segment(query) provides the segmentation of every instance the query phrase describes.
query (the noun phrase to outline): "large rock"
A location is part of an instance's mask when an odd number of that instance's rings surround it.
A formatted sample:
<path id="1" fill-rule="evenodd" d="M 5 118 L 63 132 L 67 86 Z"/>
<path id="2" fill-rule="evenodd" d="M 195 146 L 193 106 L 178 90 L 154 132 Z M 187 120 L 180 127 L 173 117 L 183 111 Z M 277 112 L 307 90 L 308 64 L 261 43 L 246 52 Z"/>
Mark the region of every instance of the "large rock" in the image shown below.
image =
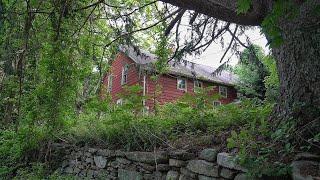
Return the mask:
<path id="1" fill-rule="evenodd" d="M 101 149 L 100 149 L 96 151 L 96 154 L 99 156 L 111 157 L 115 157 L 115 152 L 111 150 Z"/>
<path id="2" fill-rule="evenodd" d="M 166 176 L 166 180 L 178 180 L 179 178 L 179 173 L 176 171 L 169 171 Z"/>
<path id="3" fill-rule="evenodd" d="M 218 151 L 215 149 L 205 149 L 203 150 L 202 150 L 199 156 L 200 159 L 203 159 L 207 161 L 214 162 L 215 162 L 217 157 Z"/>
<path id="4" fill-rule="evenodd" d="M 88 152 L 90 153 L 94 153 L 97 152 L 97 149 L 93 148 L 88 148 Z"/>
<path id="5" fill-rule="evenodd" d="M 117 156 L 116 161 L 121 164 L 127 165 L 131 163 L 132 162 L 124 158 L 118 157 Z"/>
<path id="6" fill-rule="evenodd" d="M 168 157 L 165 153 L 161 152 L 155 152 L 157 153 L 149 152 L 127 152 L 126 155 L 127 159 L 138 162 L 146 163 L 150 164 L 167 163 L 168 161 Z"/>
<path id="7" fill-rule="evenodd" d="M 246 174 L 242 173 L 241 173 L 237 175 L 236 175 L 234 179 L 235 180 L 247 180 L 248 178 Z"/>
<path id="8" fill-rule="evenodd" d="M 300 153 L 296 155 L 294 159 L 296 160 L 294 161 L 303 160 L 318 161 L 320 161 L 320 156 L 318 155 L 312 154 L 305 152 L 304 153 Z"/>
<path id="9" fill-rule="evenodd" d="M 240 173 L 236 175 L 234 179 L 235 180 L 262 180 L 262 178 L 258 178 L 249 176 L 244 173 Z M 269 177 L 268 179 L 270 179 Z"/>
<path id="10" fill-rule="evenodd" d="M 237 173 L 236 171 L 225 168 L 222 168 L 220 172 L 220 176 L 227 179 L 234 179 L 234 178 Z"/>
<path id="11" fill-rule="evenodd" d="M 168 154 L 169 157 L 174 159 L 185 160 L 183 161 L 194 159 L 196 157 L 195 154 L 187 152 L 183 150 L 178 150 L 180 151 L 170 151 Z"/>
<path id="12" fill-rule="evenodd" d="M 86 163 L 89 164 L 93 164 L 93 159 L 91 157 L 87 157 L 85 160 Z"/>
<path id="13" fill-rule="evenodd" d="M 109 176 L 109 175 L 107 171 L 99 170 L 97 171 L 95 171 L 95 176 L 93 176 L 97 179 L 111 179 L 107 177 Z"/>
<path id="14" fill-rule="evenodd" d="M 201 175 L 199 175 L 198 178 L 200 180 L 216 180 L 219 178 L 205 176 Z"/>
<path id="15" fill-rule="evenodd" d="M 63 172 L 68 174 L 72 174 L 73 172 L 73 168 L 71 167 L 68 167 L 64 168 Z"/>
<path id="16" fill-rule="evenodd" d="M 153 171 L 157 168 L 156 167 L 149 164 L 142 163 L 138 163 L 139 166 L 148 171 Z"/>
<path id="17" fill-rule="evenodd" d="M 196 180 L 196 178 L 190 177 L 183 174 L 182 174 L 179 176 L 179 180 Z"/>
<path id="18" fill-rule="evenodd" d="M 217 157 L 217 161 L 218 165 L 231 169 L 239 170 L 240 171 L 247 172 L 247 170 L 235 162 L 235 157 L 230 155 L 230 154 L 224 152 L 222 153 L 218 153 Z"/>
<path id="19" fill-rule="evenodd" d="M 95 164 L 98 168 L 105 168 L 107 163 L 107 159 L 102 156 L 94 156 L 94 160 Z"/>
<path id="20" fill-rule="evenodd" d="M 184 175 L 185 177 L 196 178 L 197 174 L 193 172 L 192 172 L 188 169 L 183 167 L 181 168 L 180 169 L 181 175 Z"/>
<path id="21" fill-rule="evenodd" d="M 212 163 L 202 160 L 192 160 L 188 163 L 187 167 L 189 170 L 198 174 L 200 174 L 212 177 L 218 177 L 218 166 Z"/>
<path id="22" fill-rule="evenodd" d="M 310 161 L 293 161 L 291 165 L 292 169 L 292 179 L 295 180 L 311 180 L 316 179 L 312 177 L 318 176 L 317 177 L 318 180 L 319 178 L 320 179 L 319 173 L 320 175 L 320 168 L 319 170 L 320 164 L 320 162 Z M 313 174 L 310 174 L 308 173 L 312 173 Z M 304 172 L 305 170 L 306 172 Z"/>
<path id="23" fill-rule="evenodd" d="M 166 175 L 163 175 L 162 173 L 155 171 L 155 172 L 151 174 L 147 173 L 149 174 L 144 173 L 143 178 L 145 180 L 164 180 L 166 179 Z"/>
<path id="24" fill-rule="evenodd" d="M 169 159 L 169 166 L 178 167 L 184 167 L 186 164 L 186 162 L 181 160 L 173 159 Z"/>
<path id="25" fill-rule="evenodd" d="M 134 171 L 127 170 L 123 169 L 119 169 L 118 172 L 118 179 L 121 180 L 142 180 L 143 178 L 142 174 L 138 172 Z"/>
<path id="26" fill-rule="evenodd" d="M 168 164 L 157 164 L 156 166 L 156 170 L 159 171 L 168 171 L 170 168 Z"/>

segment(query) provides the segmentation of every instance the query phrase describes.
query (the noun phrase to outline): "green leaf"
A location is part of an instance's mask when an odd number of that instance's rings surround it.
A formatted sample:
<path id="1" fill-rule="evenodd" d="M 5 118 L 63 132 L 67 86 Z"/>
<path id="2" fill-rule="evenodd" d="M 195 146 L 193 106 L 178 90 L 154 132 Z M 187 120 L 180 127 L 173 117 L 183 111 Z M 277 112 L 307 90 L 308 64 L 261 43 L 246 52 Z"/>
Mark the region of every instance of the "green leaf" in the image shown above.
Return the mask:
<path id="1" fill-rule="evenodd" d="M 246 13 L 250 8 L 251 2 L 252 4 L 252 0 L 238 0 L 237 3 L 237 14 Z"/>

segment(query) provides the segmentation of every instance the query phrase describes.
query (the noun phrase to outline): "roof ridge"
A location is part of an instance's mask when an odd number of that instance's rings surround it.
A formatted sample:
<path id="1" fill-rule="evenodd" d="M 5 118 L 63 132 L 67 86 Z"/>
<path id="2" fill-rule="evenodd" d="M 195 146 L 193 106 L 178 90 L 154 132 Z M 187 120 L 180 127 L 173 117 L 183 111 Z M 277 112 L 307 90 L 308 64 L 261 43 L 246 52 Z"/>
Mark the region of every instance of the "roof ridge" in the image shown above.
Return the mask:
<path id="1" fill-rule="evenodd" d="M 234 85 L 234 84 L 236 77 L 230 72 L 224 70 L 225 73 L 222 73 L 223 71 L 218 75 L 216 76 L 211 76 L 212 74 L 217 68 L 210 66 L 194 62 L 184 59 L 180 59 L 180 60 L 173 62 L 168 62 L 168 63 L 170 67 L 170 73 L 181 75 L 188 77 L 189 76 L 193 76 L 193 72 L 197 73 L 199 78 L 203 78 L 206 80 L 230 85 Z M 133 46 L 123 45 L 119 46 L 119 51 L 121 51 L 124 53 L 136 63 L 142 65 L 146 65 L 157 61 L 158 57 L 154 54 L 142 49 L 139 49 L 138 47 L 134 48 Z M 140 50 L 137 53 L 136 49 Z M 191 64 L 191 66 L 189 65 L 187 64 Z M 175 62 L 180 62 L 178 63 Z"/>

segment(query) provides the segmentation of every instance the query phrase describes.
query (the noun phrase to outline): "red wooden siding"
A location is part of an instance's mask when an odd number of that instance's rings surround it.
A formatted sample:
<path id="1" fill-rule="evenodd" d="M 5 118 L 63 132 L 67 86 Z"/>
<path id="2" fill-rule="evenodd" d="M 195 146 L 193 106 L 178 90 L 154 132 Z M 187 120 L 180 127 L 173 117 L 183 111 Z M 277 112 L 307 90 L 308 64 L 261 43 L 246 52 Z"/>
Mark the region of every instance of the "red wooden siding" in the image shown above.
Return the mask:
<path id="1" fill-rule="evenodd" d="M 121 84 L 122 73 L 122 69 L 126 64 L 129 65 L 128 75 L 128 79 L 126 84 L 125 85 L 129 86 L 137 84 L 140 84 L 139 75 L 139 73 L 135 62 L 125 55 L 125 54 L 121 52 L 119 53 L 118 53 L 114 61 L 112 62 L 110 72 L 106 74 L 106 75 L 103 80 L 103 85 L 104 83 L 106 90 L 108 86 L 108 77 L 111 73 L 113 77 L 112 85 L 112 89 L 110 93 L 114 102 L 118 99 L 119 99 L 118 94 L 123 92 L 124 91 L 123 87 L 125 86 Z"/>
<path id="2" fill-rule="evenodd" d="M 160 104 L 164 104 L 168 102 L 173 102 L 177 100 L 185 94 L 188 93 L 194 94 L 194 84 L 193 79 L 182 77 L 187 80 L 187 91 L 177 89 L 177 76 L 175 75 L 168 74 L 160 76 L 157 82 L 152 81 L 148 75 L 146 78 L 146 94 L 149 98 L 145 105 L 152 109 L 154 105 L 153 99 L 156 89 L 157 83 L 161 88 L 161 92 L 156 99 Z M 110 72 L 106 74 L 103 80 L 104 89 L 101 93 L 105 93 L 108 86 L 108 75 L 113 74 L 112 89 L 110 93 L 114 102 L 119 99 L 118 94 L 124 91 L 122 84 L 121 86 L 122 69 L 126 64 L 129 65 L 128 80 L 126 85 L 130 86 L 132 85 L 139 84 L 143 87 L 143 75 L 139 76 L 138 69 L 135 62 L 124 54 L 125 53 L 119 52 L 113 62 L 112 61 Z M 226 104 L 234 101 L 237 97 L 236 91 L 234 87 L 230 86 L 224 86 L 227 87 L 227 98 L 222 98 L 219 100 L 222 104 Z M 200 81 L 203 83 L 203 87 L 214 86 L 213 93 L 219 93 L 219 84 L 214 83 L 210 82 Z"/>
<path id="3" fill-rule="evenodd" d="M 168 102 L 173 102 L 177 100 L 185 94 L 188 93 L 194 94 L 194 83 L 193 79 L 187 79 L 187 91 L 185 91 L 177 89 L 177 77 L 173 75 L 162 75 L 157 82 L 152 81 L 148 76 L 146 86 L 147 95 L 150 97 L 154 97 L 154 93 L 156 88 L 156 84 L 159 84 L 162 90 L 160 95 L 156 98 L 157 100 L 160 104 L 164 104 Z M 222 98 L 218 100 L 223 104 L 225 104 L 233 102 L 237 95 L 236 96 L 236 91 L 234 87 L 226 86 L 228 90 L 227 91 L 227 98 Z M 214 86 L 212 93 L 219 93 L 219 85 L 211 82 L 200 81 L 203 83 L 203 87 Z M 150 98 L 150 99 L 146 101 L 146 105 L 152 109 L 154 105 L 153 98 Z M 185 77 L 180 77 L 183 78 Z"/>

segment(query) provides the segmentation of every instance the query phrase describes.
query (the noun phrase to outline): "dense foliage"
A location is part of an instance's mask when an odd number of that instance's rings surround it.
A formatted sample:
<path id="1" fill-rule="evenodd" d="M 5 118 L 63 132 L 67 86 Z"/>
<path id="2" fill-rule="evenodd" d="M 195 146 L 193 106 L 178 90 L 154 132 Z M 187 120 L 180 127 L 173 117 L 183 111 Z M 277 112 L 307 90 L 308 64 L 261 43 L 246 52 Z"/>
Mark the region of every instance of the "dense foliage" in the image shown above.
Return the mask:
<path id="1" fill-rule="evenodd" d="M 89 143 L 110 148 L 122 148 L 128 150 L 150 150 L 161 147 L 167 148 L 170 141 L 182 136 L 186 136 L 218 134 L 222 131 L 231 128 L 237 129 L 237 127 L 255 121 L 265 120 L 270 112 L 272 106 L 267 105 L 259 106 L 250 101 L 244 101 L 241 105 L 231 104 L 219 107 L 213 107 L 211 103 L 206 102 L 210 97 L 203 98 L 205 93 L 200 92 L 194 97 L 186 96 L 176 103 L 171 103 L 158 107 L 157 114 L 150 114 L 148 115 L 141 113 L 137 115 L 138 110 L 143 111 L 143 106 L 139 106 L 141 101 L 134 102 L 131 95 L 129 99 L 124 98 L 124 104 L 121 106 L 106 106 L 98 119 L 96 113 L 88 108 L 80 117 L 71 124 L 69 132 L 67 133 L 68 141 L 75 142 Z M 93 101 L 94 107 L 96 107 L 95 101 Z"/>
<path id="2" fill-rule="evenodd" d="M 155 65 L 160 73 L 166 70 L 166 61 L 174 56 L 181 59 L 186 51 L 200 53 L 219 37 L 224 45 L 222 34 L 227 33 L 233 36 L 242 34 L 247 28 L 227 23 L 193 12 L 189 12 L 188 20 L 191 27 L 185 29 L 192 32 L 184 38 L 179 37 L 179 25 L 186 10 L 163 4 L 159 5 L 149 0 L 114 0 L 93 2 L 89 0 L 76 1 L 62 0 L 53 0 L 49 1 L 35 0 L 20 1 L 0 0 L 0 163 L 0 179 L 61 179 L 58 174 L 48 175 L 52 173 L 46 162 L 51 142 L 88 143 L 94 145 L 131 150 L 151 150 L 155 148 L 171 146 L 170 142 L 182 137 L 198 136 L 232 131 L 228 144 L 230 150 L 238 149 L 240 162 L 254 174 L 283 174 L 287 172 L 287 166 L 282 163 L 286 160 L 280 159 L 278 165 L 270 164 L 270 159 L 275 158 L 277 153 L 282 153 L 283 157 L 288 157 L 295 149 L 308 150 L 317 146 L 320 140 L 320 135 L 317 131 L 302 145 L 297 145 L 294 135 L 298 121 L 284 120 L 273 130 L 267 118 L 273 106 L 270 102 L 274 102 L 278 95 L 279 82 L 273 58 L 269 56 L 262 57 L 257 50 L 253 59 L 251 51 L 256 51 L 255 46 L 242 53 L 243 64 L 238 73 L 243 75 L 244 84 L 251 83 L 250 87 L 241 87 L 246 94 L 262 98 L 266 97 L 267 101 L 243 100 L 242 104 L 231 104 L 216 108 L 204 100 L 218 97 L 207 97 L 201 90 L 196 97 L 185 97 L 175 104 L 160 106 L 156 105 L 156 113 L 147 116 L 141 102 L 145 97 L 136 96 L 142 88 L 136 87 L 128 88 L 129 93 L 120 95 L 126 100 L 123 106 L 119 107 L 112 104 L 107 96 L 103 101 L 100 97 L 105 95 L 101 90 L 101 81 L 119 44 L 132 44 L 146 47 L 159 56 L 160 60 Z M 271 38 L 271 44 L 279 45 L 282 41 L 281 32 L 276 22 L 293 6 L 284 6 L 281 1 L 277 1 L 272 11 L 264 20 L 262 25 Z M 238 14 L 244 13 L 250 9 L 251 0 L 238 0 Z M 236 50 L 240 41 L 232 39 L 227 48 Z M 175 38 L 176 50 L 172 53 L 168 45 Z M 176 26 L 176 37 L 167 36 Z M 308 125 L 319 124 L 315 120 Z M 172 20 L 169 25 L 166 20 Z M 258 168 L 267 166 L 272 168 Z"/>
<path id="3" fill-rule="evenodd" d="M 97 98 L 92 98 L 83 106 L 82 111 L 76 118 L 70 118 L 63 120 L 64 129 L 55 133 L 53 137 L 50 138 L 46 128 L 34 128 L 31 135 L 25 131 L 31 130 L 29 125 L 23 132 L 21 128 L 18 132 L 8 129 L 0 133 L 0 160 L 1 158 L 0 167 L 2 177 L 10 176 L 14 174 L 18 177 L 23 176 L 28 177 L 42 176 L 52 172 L 37 164 L 30 166 L 29 162 L 37 162 L 37 160 L 29 158 L 38 152 L 40 147 L 37 143 L 47 140 L 52 140 L 78 144 L 89 144 L 92 146 L 97 146 L 117 149 L 134 150 L 152 150 L 155 148 L 169 148 L 174 146 L 174 142 L 185 137 L 199 137 L 214 134 L 218 135 L 224 131 L 232 129 L 237 131 L 239 126 L 244 126 L 253 122 L 265 122 L 272 108 L 272 105 L 265 105 L 257 104 L 253 101 L 245 101 L 240 104 L 231 104 L 214 108 L 208 100 L 219 98 L 218 96 L 208 96 L 207 93 L 210 88 L 202 90 L 198 90 L 195 96 L 187 95 L 177 102 L 164 105 L 157 108 L 157 114 L 146 114 L 141 103 L 142 98 L 139 94 L 141 86 L 127 87 L 127 92 L 121 95 L 125 103 L 121 106 L 111 104 L 108 96 L 103 101 Z"/>
<path id="4" fill-rule="evenodd" d="M 250 47 L 245 49 L 240 55 L 239 63 L 234 67 L 233 71 L 238 77 L 237 86 L 236 86 L 239 93 L 248 98 L 258 98 L 262 100 L 266 99 L 275 101 L 279 88 L 279 80 L 278 75 L 276 70 L 275 61 L 271 56 L 266 56 L 263 51 L 262 48 L 256 45 L 251 45 Z"/>

